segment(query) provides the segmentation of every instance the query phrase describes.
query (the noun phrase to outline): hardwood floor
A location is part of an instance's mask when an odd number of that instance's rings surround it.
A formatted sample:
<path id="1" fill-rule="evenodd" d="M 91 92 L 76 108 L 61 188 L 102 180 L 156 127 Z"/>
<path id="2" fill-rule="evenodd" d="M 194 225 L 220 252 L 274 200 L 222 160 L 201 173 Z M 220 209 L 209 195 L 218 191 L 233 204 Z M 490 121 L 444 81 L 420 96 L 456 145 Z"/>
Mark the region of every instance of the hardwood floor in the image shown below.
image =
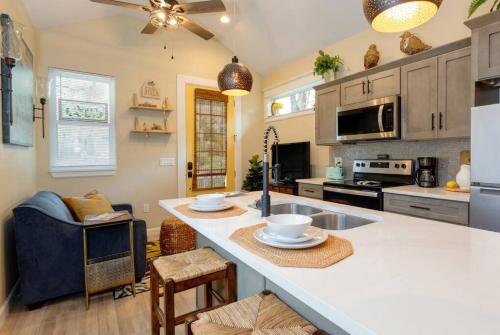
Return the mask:
<path id="1" fill-rule="evenodd" d="M 39 310 L 29 311 L 17 300 L 3 327 L 0 331 L 0 335 L 61 335 L 65 334 L 86 335 L 145 335 L 150 334 L 150 296 L 149 292 L 137 294 L 136 298 L 130 297 L 117 300 L 113 299 L 111 293 L 106 294 L 92 298 L 89 311 L 85 310 L 84 296 L 80 295 L 59 299 L 46 304 Z M 188 312 L 195 309 L 195 289 L 175 295 L 176 315 Z M 184 325 L 176 327 L 176 335 L 184 335 Z"/>

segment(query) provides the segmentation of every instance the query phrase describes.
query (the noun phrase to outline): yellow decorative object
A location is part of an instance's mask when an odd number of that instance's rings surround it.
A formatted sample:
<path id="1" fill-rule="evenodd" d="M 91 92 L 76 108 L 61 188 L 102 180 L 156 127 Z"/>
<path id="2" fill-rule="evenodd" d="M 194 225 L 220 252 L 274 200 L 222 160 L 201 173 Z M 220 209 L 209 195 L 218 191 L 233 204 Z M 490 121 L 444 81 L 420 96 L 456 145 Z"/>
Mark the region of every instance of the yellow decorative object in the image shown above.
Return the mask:
<path id="1" fill-rule="evenodd" d="M 63 198 L 64 202 L 78 221 L 83 222 L 86 216 L 89 215 L 107 213 L 114 212 L 110 202 L 106 198 L 103 194 L 92 194 L 91 198 L 85 197 L 79 197 Z"/>
<path id="2" fill-rule="evenodd" d="M 415 28 L 426 22 L 436 15 L 439 8 L 435 2 L 429 1 L 406 1 L 387 9 L 383 11 L 374 18 L 372 22 L 372 26 L 376 31 L 388 33 L 399 32 Z"/>
<path id="3" fill-rule="evenodd" d="M 271 111 L 273 116 L 276 115 L 277 115 L 277 111 L 281 110 L 283 108 L 283 104 L 282 103 L 274 102 L 273 102 L 271 106 Z"/>
<path id="4" fill-rule="evenodd" d="M 459 187 L 458 183 L 455 181 L 448 181 L 446 184 L 446 188 L 453 189 L 458 189 Z"/>

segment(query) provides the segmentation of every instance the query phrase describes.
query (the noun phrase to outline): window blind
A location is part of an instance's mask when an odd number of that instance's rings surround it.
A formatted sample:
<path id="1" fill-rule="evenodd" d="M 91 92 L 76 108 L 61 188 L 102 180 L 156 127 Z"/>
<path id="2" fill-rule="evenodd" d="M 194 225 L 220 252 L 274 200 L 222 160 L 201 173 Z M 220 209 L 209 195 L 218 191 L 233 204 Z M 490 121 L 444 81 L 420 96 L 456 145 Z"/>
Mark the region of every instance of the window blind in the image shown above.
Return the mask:
<path id="1" fill-rule="evenodd" d="M 116 171 L 115 127 L 114 118 L 115 110 L 115 85 L 114 78 L 107 76 L 56 69 L 49 69 L 49 96 L 51 120 L 50 167 L 52 172 Z"/>

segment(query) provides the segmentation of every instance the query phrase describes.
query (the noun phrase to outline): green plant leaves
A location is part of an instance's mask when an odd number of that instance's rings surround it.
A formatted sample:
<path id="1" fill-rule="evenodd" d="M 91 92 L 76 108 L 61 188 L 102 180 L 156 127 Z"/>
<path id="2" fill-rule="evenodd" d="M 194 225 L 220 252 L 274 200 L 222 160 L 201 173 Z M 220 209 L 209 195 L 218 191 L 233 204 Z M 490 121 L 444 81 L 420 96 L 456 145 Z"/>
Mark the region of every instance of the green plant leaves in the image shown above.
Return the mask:
<path id="1" fill-rule="evenodd" d="M 337 56 L 331 56 L 323 51 L 321 49 L 319 52 L 319 56 L 316 58 L 313 71 L 315 75 L 323 76 L 327 72 L 331 70 L 334 72 L 339 72 L 340 66 L 344 63 L 340 56 L 336 55 Z"/>
<path id="2" fill-rule="evenodd" d="M 469 18 L 475 13 L 477 9 L 488 1 L 489 0 L 472 0 L 471 4 L 470 4 L 468 12 L 468 16 Z"/>

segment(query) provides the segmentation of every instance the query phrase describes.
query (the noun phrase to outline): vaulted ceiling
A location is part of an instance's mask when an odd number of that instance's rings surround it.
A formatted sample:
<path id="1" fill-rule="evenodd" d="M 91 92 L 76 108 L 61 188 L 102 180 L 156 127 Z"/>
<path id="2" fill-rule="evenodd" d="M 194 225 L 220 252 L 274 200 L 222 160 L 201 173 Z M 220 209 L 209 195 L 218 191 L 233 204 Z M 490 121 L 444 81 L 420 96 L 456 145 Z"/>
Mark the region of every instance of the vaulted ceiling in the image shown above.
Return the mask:
<path id="1" fill-rule="evenodd" d="M 262 74 L 266 73 L 283 64 L 366 29 L 368 25 L 364 19 L 361 0 L 224 0 L 230 17 L 237 13 L 230 24 L 224 25 L 219 20 L 221 14 L 190 15 L 192 20 L 215 33 L 218 41 L 238 55 L 240 59 Z M 35 26 L 39 28 L 62 25 L 114 15 L 127 15 L 147 19 L 146 13 L 110 6 L 93 3 L 88 0 L 23 0 Z M 139 4 L 147 4 L 148 0 L 129 0 Z"/>

